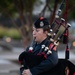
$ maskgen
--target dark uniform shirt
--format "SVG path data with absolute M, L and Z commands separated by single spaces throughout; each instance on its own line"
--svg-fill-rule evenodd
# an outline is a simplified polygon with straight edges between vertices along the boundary
M 43 60 L 37 65 L 31 68 L 30 69 L 30 70 L 32 74 L 33 75 L 50 75 L 49 72 L 58 62 L 58 58 L 57 51 L 52 50 L 52 53 L 48 55 L 50 56 L 47 57 L 47 59 Z M 45 46 L 49 46 L 50 42 L 48 39 L 45 39 L 44 41 L 39 44 L 35 43 L 37 44 L 34 44 L 33 49 L 33 54 L 36 55 L 40 52 L 41 48 L 41 47 L 44 43 Z M 26 50 L 27 52 L 29 50 L 29 46 Z M 34 58 L 30 58 L 33 59 L 34 61 Z M 37 63 L 36 61 L 35 63 Z

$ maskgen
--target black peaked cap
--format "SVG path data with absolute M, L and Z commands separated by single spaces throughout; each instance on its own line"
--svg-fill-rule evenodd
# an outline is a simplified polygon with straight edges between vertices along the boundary
M 42 28 L 48 26 L 50 27 L 50 25 L 47 19 L 43 17 L 40 17 L 39 19 L 35 21 L 34 26 L 36 28 Z

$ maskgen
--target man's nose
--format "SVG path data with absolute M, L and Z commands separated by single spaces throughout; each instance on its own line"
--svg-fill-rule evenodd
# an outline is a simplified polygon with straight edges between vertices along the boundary
M 37 34 L 36 33 L 36 31 L 33 31 L 33 35 Z

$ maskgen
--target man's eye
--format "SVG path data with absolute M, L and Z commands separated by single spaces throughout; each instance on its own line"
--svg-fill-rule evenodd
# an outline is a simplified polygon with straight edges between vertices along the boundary
M 37 33 L 39 30 L 36 30 Z

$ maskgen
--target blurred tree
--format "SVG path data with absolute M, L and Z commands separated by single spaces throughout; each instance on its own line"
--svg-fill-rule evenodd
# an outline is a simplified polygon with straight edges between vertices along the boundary
M 10 18 L 12 20 L 13 24 L 19 31 L 23 39 L 24 44 L 26 44 L 28 42 L 29 43 L 32 39 L 32 34 L 31 36 L 33 22 L 32 18 L 33 14 L 32 15 L 33 10 L 36 5 L 35 5 L 38 1 L 41 6 L 42 4 L 41 0 L 0 0 L 0 14 Z M 54 22 L 56 11 L 57 13 L 57 7 L 58 9 L 59 5 L 62 1 L 63 0 L 45 0 L 45 4 L 42 10 L 38 15 L 39 16 L 44 16 L 47 8 L 50 13 L 50 24 L 52 24 L 53 20 Z M 74 19 L 75 17 L 75 13 L 74 15 L 75 10 L 73 10 L 75 8 L 75 1 L 73 0 L 69 0 L 69 6 L 68 15 L 69 19 Z M 17 27 L 19 26 L 15 23 L 15 19 L 13 18 L 17 18 L 20 19 L 21 27 Z M 72 10 L 74 11 L 72 13 L 71 10 Z
M 75 7 L 75 0 L 69 0 L 69 7 L 67 8 L 69 8 L 68 12 L 68 16 L 69 20 L 75 20 L 75 9 L 74 11 Z
M 23 41 L 25 44 L 32 39 L 31 32 L 32 32 L 31 28 L 32 30 L 32 23 L 33 25 L 32 20 L 32 14 L 34 3 L 37 1 L 35 0 L 4 0 L 6 1 L 1 0 L 0 5 L 0 10 L 1 14 L 6 16 L 10 18 L 12 20 L 13 24 L 19 31 L 20 32 L 23 39 Z M 15 22 L 13 18 L 15 17 L 16 18 L 17 17 L 16 14 L 18 14 L 18 19 L 19 18 L 21 22 L 19 23 L 21 23 L 21 27 L 19 28 Z M 26 22 L 27 23 L 24 22 L 25 20 Z

